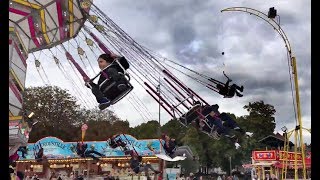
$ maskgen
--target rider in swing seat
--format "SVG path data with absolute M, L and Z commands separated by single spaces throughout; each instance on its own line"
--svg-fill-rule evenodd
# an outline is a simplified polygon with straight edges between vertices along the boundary
M 128 81 L 125 77 L 124 73 L 125 69 L 129 69 L 129 65 L 125 57 L 118 56 L 114 54 L 101 54 L 98 59 L 98 64 L 101 71 L 96 77 L 92 79 L 84 78 L 87 87 L 91 88 L 92 92 L 96 98 L 96 99 L 99 104 L 99 109 L 102 110 L 106 108 L 111 105 L 112 101 L 120 94 L 124 91 L 128 89 L 127 81 Z M 92 81 L 99 75 L 99 79 L 97 84 Z M 112 85 L 112 83 L 115 83 L 115 89 Z M 122 67 L 118 64 L 120 63 Z M 118 62 L 114 61 L 118 60 Z
M 227 77 L 227 81 L 226 83 L 222 85 L 223 84 L 218 83 L 216 86 L 218 90 L 218 93 L 224 96 L 224 98 L 231 98 L 235 96 L 233 95 L 237 95 L 238 97 L 242 97 L 243 95 L 237 91 L 243 92 L 243 88 L 245 87 L 241 86 L 241 87 L 236 84 L 231 84 L 233 85 L 229 86 L 229 83 L 233 81 L 223 72 L 226 77 Z

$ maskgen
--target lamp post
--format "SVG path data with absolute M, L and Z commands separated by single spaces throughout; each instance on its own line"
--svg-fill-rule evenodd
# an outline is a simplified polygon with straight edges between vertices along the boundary
M 158 111 L 159 115 L 158 120 L 159 125 L 158 134 L 160 138 L 161 132 L 161 123 L 160 125 L 161 121 L 160 122 L 161 118 L 161 105 L 162 101 L 161 103 L 160 92 L 160 76 L 159 78 L 159 83 L 157 87 L 157 89 L 159 100 L 159 111 L 158 109 L 159 113 Z
M 287 170 L 288 160 L 288 149 L 290 144 L 288 140 L 288 134 L 287 130 L 288 130 L 286 126 L 284 126 L 280 129 L 283 131 L 284 142 L 283 146 L 283 150 L 285 153 L 283 158 L 282 156 L 283 161 L 282 162 L 282 168 L 281 179 L 286 179 Z
M 160 73 L 159 75 L 159 83 L 157 87 L 157 89 L 159 100 L 159 117 L 158 121 L 159 125 L 158 134 L 159 138 L 161 135 L 161 123 L 160 125 L 161 121 L 161 102 L 162 104 L 160 96 L 161 90 L 160 92 L 160 87 L 161 81 L 160 83 L 161 78 L 160 77 Z M 164 160 L 160 160 L 160 167 L 161 171 L 163 171 L 165 166 L 165 162 Z M 164 173 L 163 173 L 159 176 L 162 177 L 163 177 Z
M 277 12 L 273 7 L 269 9 L 268 15 L 267 15 L 260 11 L 256 10 L 252 8 L 244 7 L 229 7 L 231 8 L 226 8 L 220 11 L 223 12 L 233 11 L 240 12 L 245 12 L 251 14 L 249 15 L 254 15 L 265 21 L 273 27 L 281 37 L 284 41 L 287 52 L 288 57 L 291 65 L 291 70 L 293 75 L 295 91 L 295 105 L 294 107 L 296 111 L 295 113 L 296 117 L 297 124 L 298 124 L 294 130 L 295 132 L 295 179 L 298 179 L 297 154 L 297 137 L 299 134 L 301 153 L 302 157 L 303 169 L 303 178 L 306 179 L 305 155 L 304 149 L 304 145 L 303 141 L 302 132 L 303 126 L 302 128 L 301 112 L 300 101 L 298 79 L 297 68 L 296 63 L 296 59 L 292 54 L 291 46 L 287 37 L 280 25 L 281 24 L 277 22 L 273 19 L 277 16 Z M 280 18 L 279 21 L 280 23 Z
M 229 163 L 230 173 L 229 171 L 231 177 L 232 173 L 232 167 L 231 156 L 229 156 Z

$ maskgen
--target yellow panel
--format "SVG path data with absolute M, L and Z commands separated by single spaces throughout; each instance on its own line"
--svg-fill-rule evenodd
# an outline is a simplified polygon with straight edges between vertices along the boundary
M 50 41 L 48 36 L 46 32 L 46 28 L 45 17 L 45 11 L 44 10 L 40 10 L 41 25 L 42 31 L 45 39 L 48 45 L 49 43 L 50 45 Z
M 44 37 L 47 43 L 48 43 L 49 45 L 50 41 L 46 33 L 46 29 L 45 16 L 45 12 L 43 9 L 41 10 L 40 11 L 41 25 L 43 33 L 44 33 Z M 14 2 L 30 7 L 35 9 L 39 9 L 42 7 L 36 4 L 32 3 L 31 3 L 27 1 L 21 0 L 13 0 Z
M 19 86 L 22 90 L 23 91 L 24 91 L 24 87 L 23 86 L 17 77 L 17 76 L 13 70 L 11 69 L 10 68 L 10 72 L 18 84 Z
M 9 117 L 10 122 L 11 121 L 16 120 L 22 120 L 22 116 L 13 116 Z
M 36 4 L 31 3 L 27 1 L 21 0 L 14 0 L 12 1 L 26 6 L 31 7 L 35 9 L 39 9 L 42 7 Z
M 25 53 L 25 54 L 29 54 L 26 52 L 28 52 L 23 42 L 22 41 L 22 40 L 18 32 L 19 31 L 15 31 L 14 27 L 9 27 L 9 32 L 14 32 L 16 36 L 17 36 L 19 41 L 22 46 Z
M 73 11 L 73 0 L 69 0 L 68 3 L 69 15 L 70 13 L 69 18 L 69 23 L 70 21 L 69 30 L 70 37 L 72 37 L 74 33 L 74 25 L 73 20 L 74 22 Z

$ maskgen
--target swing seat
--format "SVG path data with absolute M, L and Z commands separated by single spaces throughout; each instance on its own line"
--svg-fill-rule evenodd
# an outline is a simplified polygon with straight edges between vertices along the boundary
M 205 133 L 206 134 L 210 137 L 214 139 L 218 140 L 220 139 L 220 135 L 217 131 L 217 129 L 215 125 L 212 125 L 212 127 L 209 125 L 208 120 L 206 117 L 202 122 L 204 123 L 204 125 L 201 130 L 201 132 Z
M 100 89 L 101 91 L 104 95 L 107 98 L 111 101 L 111 105 L 115 104 L 128 94 L 131 90 L 132 92 L 133 87 L 130 83 L 129 81 L 130 77 L 127 75 L 128 76 L 123 75 L 125 74 L 119 73 L 121 76 L 121 80 L 117 82 L 115 81 L 113 81 L 107 80 L 102 83 L 101 82 Z M 125 86 L 124 87 L 123 89 L 119 89 L 119 87 L 117 87 L 121 84 Z
M 218 134 L 217 129 L 214 125 L 211 127 L 208 122 L 207 115 L 208 117 L 211 108 L 205 107 L 202 109 L 200 104 L 196 104 L 186 113 L 179 118 L 179 122 L 185 126 L 187 126 L 193 122 L 195 123 L 195 127 L 197 128 L 202 127 L 200 131 L 212 138 L 218 140 L 220 139 L 220 135 Z M 200 120 L 203 124 L 201 127 L 200 124 Z M 205 115 L 202 114 L 204 113 Z
M 104 96 L 110 100 L 112 105 L 116 103 L 126 96 L 131 90 L 132 92 L 133 87 L 130 83 L 130 76 L 126 73 L 126 69 L 128 69 L 129 65 L 128 61 L 124 58 L 118 58 L 111 64 L 107 67 L 105 68 L 109 68 L 112 67 L 116 69 L 117 69 L 120 78 L 117 82 L 111 79 L 107 79 L 101 83 L 99 87 L 100 91 L 104 94 Z M 101 73 L 100 71 L 100 75 L 102 75 Z
M 190 110 L 189 110 L 179 118 L 179 122 L 183 124 L 184 126 L 188 126 L 191 123 L 197 120 L 198 118 L 199 120 L 200 107 L 202 106 L 199 104 L 194 105 Z

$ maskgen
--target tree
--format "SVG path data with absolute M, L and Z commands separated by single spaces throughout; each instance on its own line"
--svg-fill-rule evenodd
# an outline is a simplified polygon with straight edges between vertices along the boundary
M 256 116 L 269 117 L 273 117 L 273 122 L 274 120 L 273 114 L 274 115 L 276 111 L 274 108 L 274 106 L 267 104 L 263 104 L 265 103 L 261 100 L 262 101 L 252 102 L 254 103 L 249 102 L 249 104 L 244 106 L 244 110 L 245 108 L 249 113 L 250 116 Z
M 81 124 L 80 126 L 87 121 L 91 120 L 96 121 L 110 121 L 108 122 L 113 123 L 117 121 L 121 121 L 121 119 L 117 117 L 117 116 L 114 112 L 107 109 L 103 111 L 101 111 L 97 109 L 93 109 L 89 110 L 84 109 L 79 113 L 81 113 L 81 117 L 85 117 L 86 118 L 81 120 Z
M 26 88 L 25 92 L 24 101 L 24 108 L 31 111 L 35 113 L 34 117 L 34 121 L 39 121 L 32 130 L 30 134 L 29 142 L 34 142 L 44 137 L 51 136 L 55 136 L 64 140 L 65 141 L 72 141 L 76 139 L 74 135 L 76 131 L 74 124 L 77 124 L 79 117 L 79 106 L 76 102 L 76 99 L 70 95 L 67 91 L 60 88 L 56 86 L 47 86 L 43 87 L 36 87 Z
M 82 109 L 76 102 L 76 98 L 70 95 L 67 91 L 55 86 L 48 86 L 44 87 L 34 87 L 25 89 L 24 104 L 25 109 L 29 110 L 35 113 L 34 117 L 34 121 L 39 121 L 31 131 L 29 141 L 31 142 L 35 142 L 42 138 L 49 136 L 54 136 L 66 141 L 81 141 L 81 127 L 86 122 L 89 127 L 86 133 L 85 140 L 93 141 L 100 140 L 105 140 L 112 135 L 116 133 L 120 133 L 120 128 L 123 133 L 129 132 L 129 121 L 121 121 L 112 111 L 106 110 L 105 111 Z
M 178 144 L 182 144 L 181 143 L 182 138 L 186 135 L 187 128 L 181 124 L 181 123 L 177 121 L 179 120 L 173 119 L 169 121 L 161 127 L 161 133 L 163 133 L 167 134 L 171 137 L 175 138 Z
M 159 125 L 158 121 L 152 120 L 146 123 L 142 123 L 142 124 L 135 127 L 130 130 L 130 134 L 138 139 L 150 139 L 155 138 L 155 139 L 159 138 Z
M 126 121 L 119 120 L 112 122 L 112 124 L 111 128 L 112 128 L 110 132 L 113 134 L 117 134 L 121 133 L 128 134 L 130 133 L 130 129 L 132 128 L 129 127 L 129 123 L 126 119 Z
M 85 117 L 85 121 L 82 123 L 87 123 L 88 127 L 85 138 L 86 141 L 104 141 L 111 137 L 111 136 L 115 134 L 128 133 L 130 128 L 129 126 L 129 122 L 127 121 L 123 121 L 117 117 L 114 113 L 114 112 L 107 110 L 103 111 L 97 110 L 87 110 L 83 116 Z M 81 134 L 81 126 L 77 126 L 78 130 L 78 134 Z
M 268 135 L 273 134 L 274 131 L 276 126 L 275 119 L 274 115 L 276 111 L 272 105 L 266 104 L 265 105 L 263 101 L 258 101 L 253 103 L 249 102 L 249 104 L 244 106 L 244 110 L 245 108 L 249 113 L 249 115 L 245 116 L 244 115 L 242 119 L 241 117 L 241 126 L 245 127 L 248 131 L 253 132 L 256 139 L 260 139 Z

